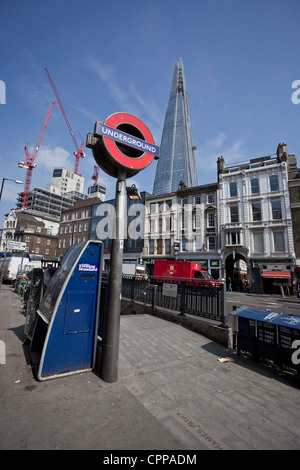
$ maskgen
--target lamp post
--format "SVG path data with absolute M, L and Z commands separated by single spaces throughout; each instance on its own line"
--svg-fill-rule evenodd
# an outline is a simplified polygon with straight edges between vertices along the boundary
M 0 195 L 0 201 L 2 197 L 3 188 L 4 186 L 4 182 L 8 180 L 8 181 L 12 181 L 18 184 L 23 184 L 23 182 L 21 181 L 8 178 L 3 178 L 2 181 Z

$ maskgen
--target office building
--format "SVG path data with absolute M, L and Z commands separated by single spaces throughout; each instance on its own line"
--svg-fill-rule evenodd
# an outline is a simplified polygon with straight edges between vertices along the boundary
M 175 65 L 169 99 L 166 111 L 160 148 L 160 157 L 157 164 L 153 190 L 153 195 L 159 195 L 174 192 L 178 189 L 179 182 L 182 180 L 186 187 L 198 186 L 197 172 L 195 160 L 195 148 L 193 142 L 192 129 L 189 102 L 184 73 L 182 59 L 177 59 Z

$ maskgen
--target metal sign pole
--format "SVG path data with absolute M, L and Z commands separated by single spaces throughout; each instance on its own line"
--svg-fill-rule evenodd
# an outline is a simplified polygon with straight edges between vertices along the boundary
M 106 329 L 104 333 L 104 344 L 102 362 L 100 369 L 100 375 L 103 380 L 111 383 L 117 381 L 118 377 L 119 338 L 120 332 L 121 293 L 122 291 L 122 270 L 123 256 L 124 234 L 126 214 L 126 172 L 123 170 L 119 170 L 116 187 L 115 208 L 115 228 L 114 237 L 112 241 L 110 264 L 110 290 L 106 323 Z

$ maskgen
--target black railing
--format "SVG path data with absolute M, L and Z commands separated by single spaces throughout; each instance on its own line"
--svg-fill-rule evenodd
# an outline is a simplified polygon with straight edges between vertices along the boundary
M 206 285 L 201 285 L 192 281 L 176 281 L 168 279 L 161 280 L 153 279 L 148 280 L 127 276 L 123 276 L 122 289 L 122 297 L 127 299 L 140 301 L 155 306 L 178 311 L 182 315 L 189 314 L 217 321 L 225 325 L 226 319 L 225 310 L 226 298 L 225 300 L 226 292 L 225 286 L 223 283 L 210 286 Z

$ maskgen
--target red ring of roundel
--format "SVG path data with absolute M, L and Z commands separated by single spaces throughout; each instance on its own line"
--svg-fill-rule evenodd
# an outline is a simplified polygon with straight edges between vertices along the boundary
M 142 169 L 149 165 L 152 161 L 154 157 L 152 154 L 144 152 L 140 157 L 136 158 L 131 158 L 123 154 L 118 148 L 114 140 L 103 135 L 103 141 L 108 151 L 113 158 L 119 163 L 123 166 L 132 169 Z M 154 144 L 154 140 L 149 130 L 144 123 L 134 116 L 126 113 L 115 113 L 110 116 L 106 119 L 105 124 L 110 127 L 115 128 L 120 124 L 128 123 L 135 127 L 143 134 L 145 141 L 149 143 Z

